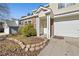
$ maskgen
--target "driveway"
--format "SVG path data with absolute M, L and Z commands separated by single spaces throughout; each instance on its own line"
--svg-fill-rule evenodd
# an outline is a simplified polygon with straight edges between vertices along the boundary
M 0 36 L 5 35 L 9 35 L 5 33 L 0 33 Z
M 54 38 L 50 39 L 50 41 L 46 47 L 40 52 L 39 56 L 79 56 L 79 38 L 72 38 L 66 37 L 63 39 L 58 39 Z

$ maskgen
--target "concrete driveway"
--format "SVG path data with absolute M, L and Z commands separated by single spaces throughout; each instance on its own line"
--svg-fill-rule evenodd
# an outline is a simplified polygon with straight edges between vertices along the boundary
M 9 35 L 5 33 L 0 33 L 0 36 L 5 35 Z
M 50 41 L 46 47 L 40 52 L 39 56 L 79 56 L 79 38 L 72 38 L 66 37 L 63 39 L 56 39 L 54 38 L 50 39 Z

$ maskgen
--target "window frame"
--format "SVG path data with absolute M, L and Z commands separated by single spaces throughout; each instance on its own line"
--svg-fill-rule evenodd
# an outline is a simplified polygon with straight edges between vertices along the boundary
M 68 3 L 67 2 L 66 7 L 69 7 L 75 5 L 77 3 Z
M 65 7 L 65 3 L 58 3 L 58 9 L 66 8 Z

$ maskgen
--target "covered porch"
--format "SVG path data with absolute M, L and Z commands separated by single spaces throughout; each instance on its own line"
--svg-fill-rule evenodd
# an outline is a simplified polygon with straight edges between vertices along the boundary
M 45 38 L 49 39 L 54 36 L 54 16 L 52 11 L 51 10 L 51 9 L 40 7 L 36 12 L 37 16 L 36 17 L 36 26 L 37 36 L 40 37 L 38 36 L 47 37 Z

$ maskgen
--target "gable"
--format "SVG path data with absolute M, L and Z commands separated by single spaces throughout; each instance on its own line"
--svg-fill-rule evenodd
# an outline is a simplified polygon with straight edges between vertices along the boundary
M 37 9 L 36 14 L 38 14 L 39 17 L 45 16 L 45 12 L 49 10 L 50 9 L 43 7 L 39 7 L 41 8 Z
M 52 19 L 54 16 L 53 12 L 50 8 L 40 7 L 36 12 L 35 14 L 38 14 L 39 17 L 42 17 L 47 15 L 44 13 L 50 12 L 50 15 Z
M 38 14 L 39 17 L 45 16 L 45 14 L 43 10 L 41 10 Z

